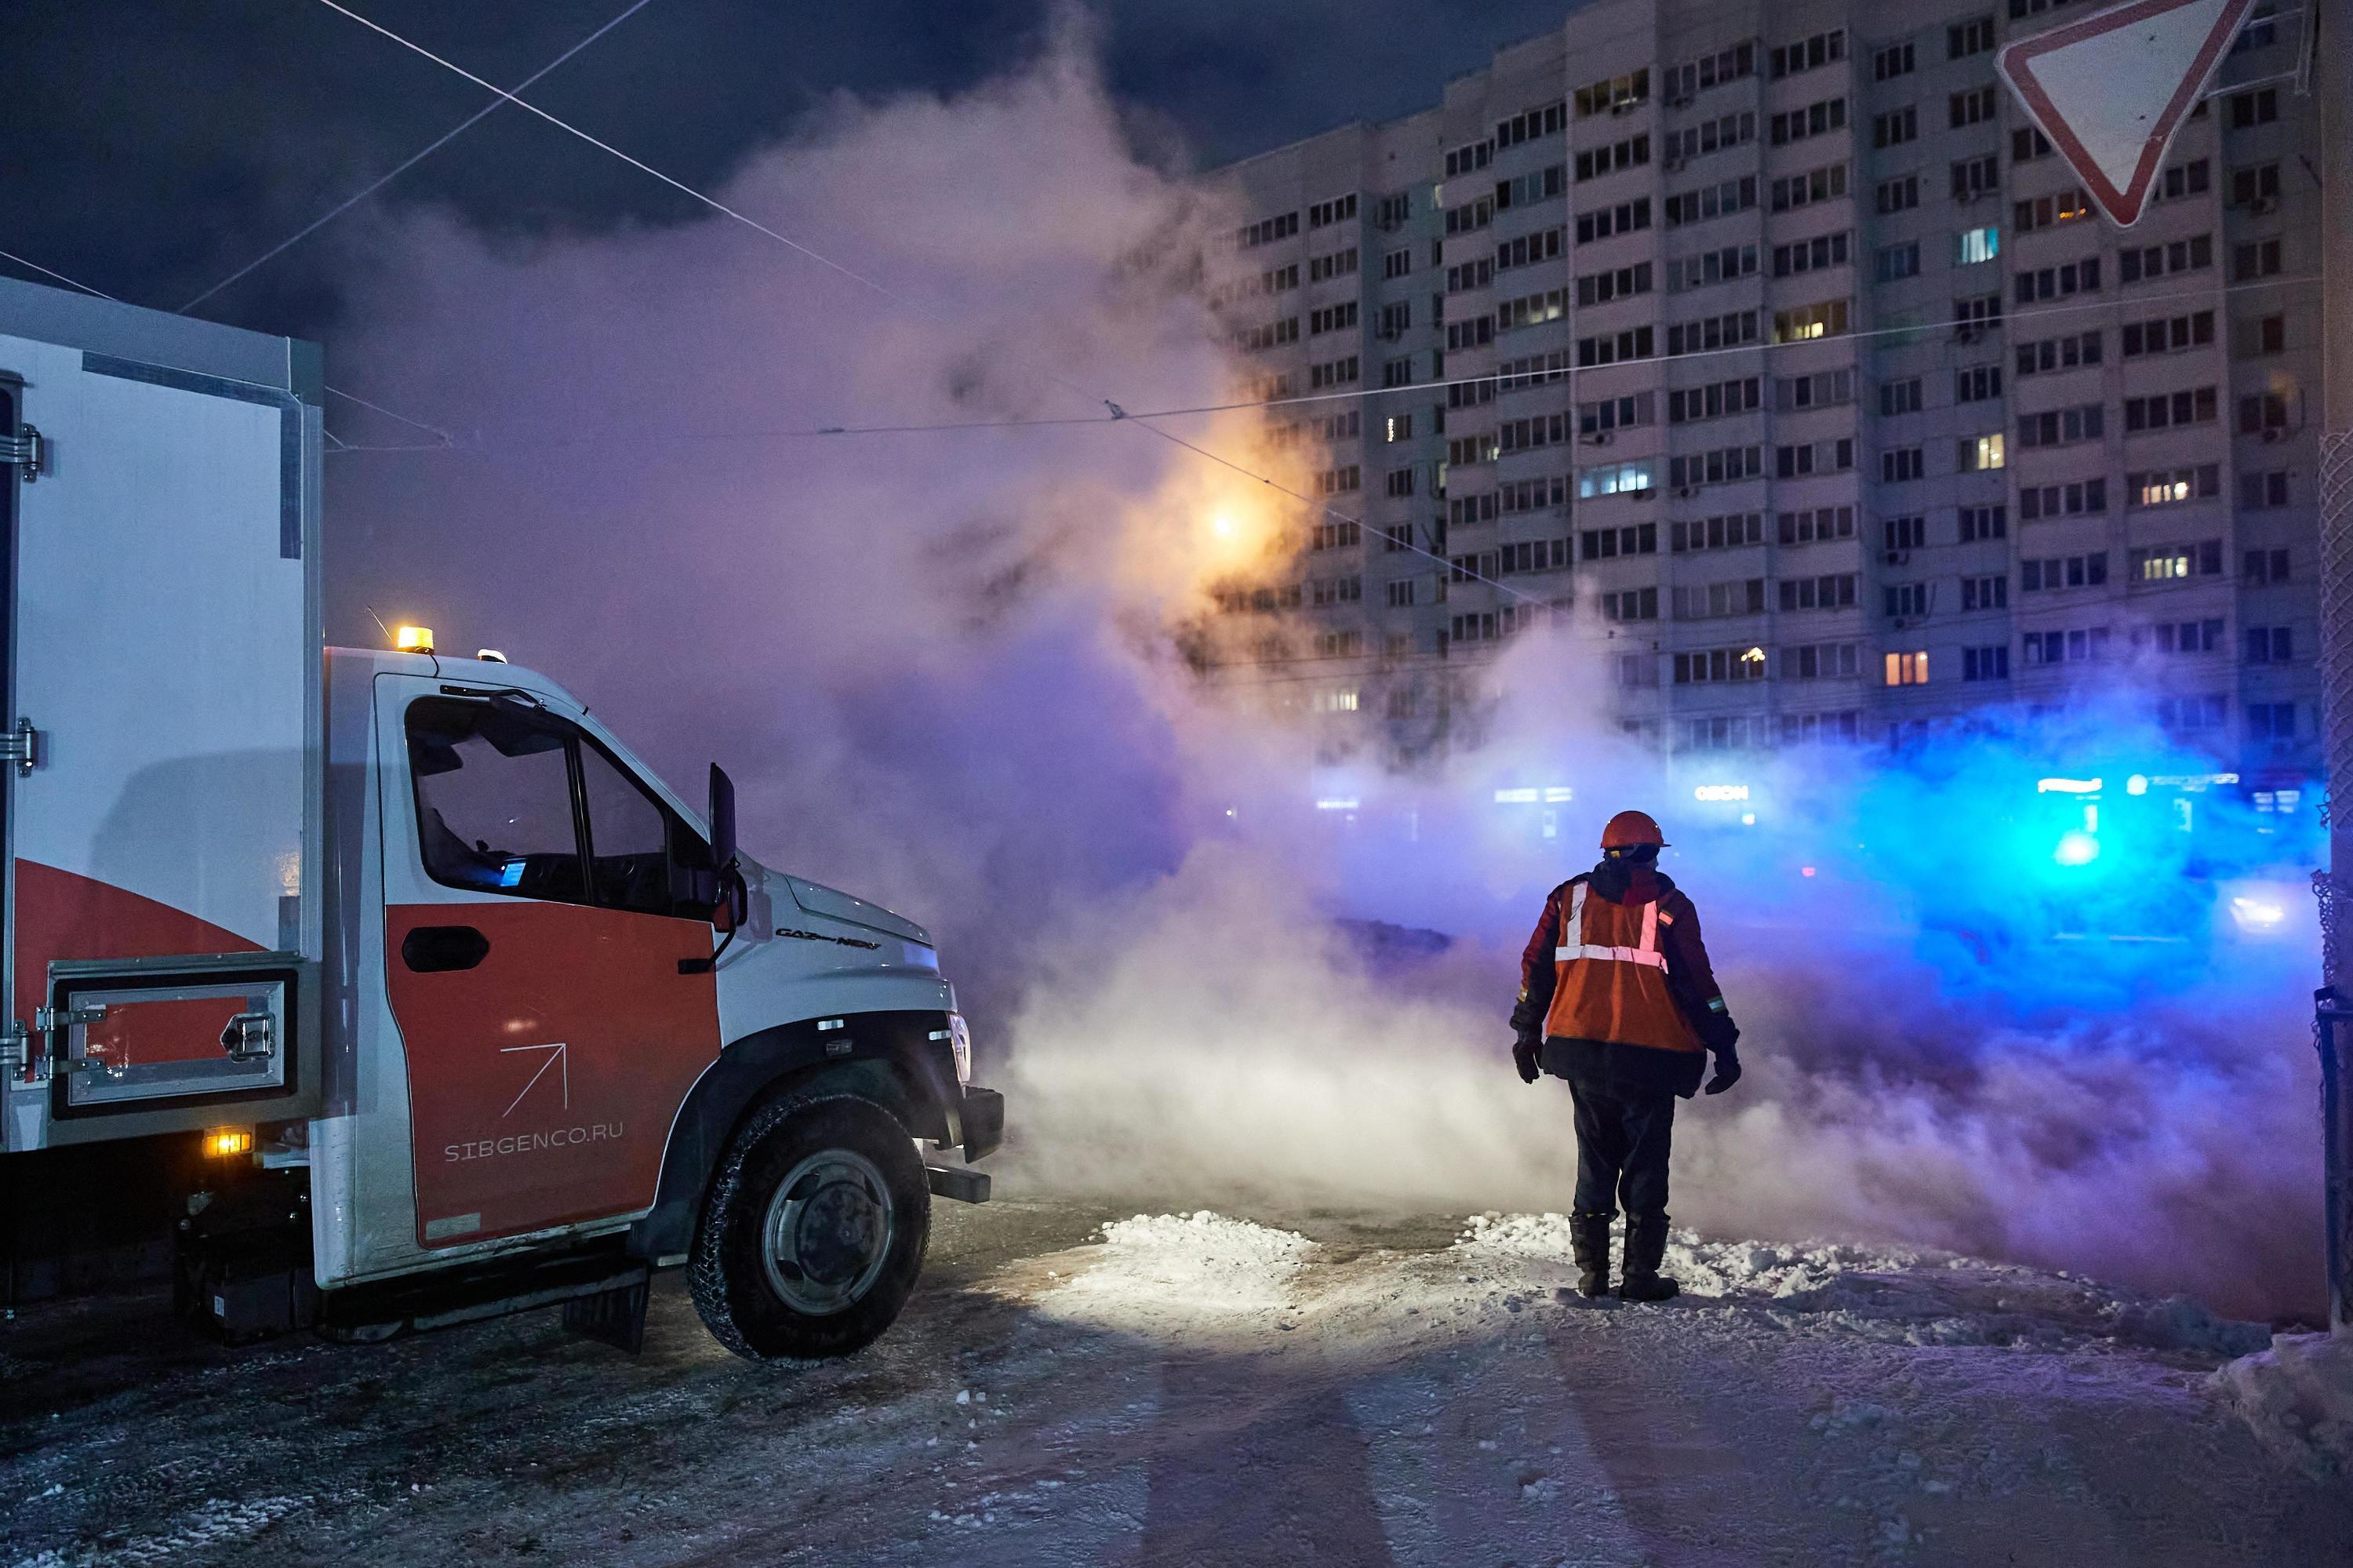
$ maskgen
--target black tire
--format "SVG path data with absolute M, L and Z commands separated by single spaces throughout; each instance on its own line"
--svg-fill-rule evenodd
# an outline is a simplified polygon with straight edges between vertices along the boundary
M 755 1112 L 731 1144 L 705 1198 L 687 1272 L 692 1301 L 710 1332 L 730 1351 L 754 1361 L 844 1356 L 868 1345 L 892 1323 L 913 1288 L 926 1250 L 930 1213 L 929 1184 L 909 1131 L 888 1109 L 856 1090 L 814 1089 L 784 1096 Z

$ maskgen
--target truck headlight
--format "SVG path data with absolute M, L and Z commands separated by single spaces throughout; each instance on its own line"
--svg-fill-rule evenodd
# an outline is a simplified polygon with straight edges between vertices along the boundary
M 961 1013 L 953 1013 L 950 1018 L 951 1044 L 956 1075 L 960 1086 L 969 1085 L 971 1074 L 971 1044 L 968 1024 Z

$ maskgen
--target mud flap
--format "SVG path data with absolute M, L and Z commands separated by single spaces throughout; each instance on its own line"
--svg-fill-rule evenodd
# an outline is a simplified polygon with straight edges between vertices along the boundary
M 641 1352 L 649 1294 L 649 1277 L 641 1275 L 631 1284 L 568 1300 L 563 1306 L 563 1323 L 567 1332 L 612 1346 L 632 1356 Z

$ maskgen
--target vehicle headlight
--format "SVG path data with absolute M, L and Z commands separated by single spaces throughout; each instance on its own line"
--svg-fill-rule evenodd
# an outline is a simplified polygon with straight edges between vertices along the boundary
M 952 1050 L 956 1075 L 960 1085 L 969 1085 L 971 1074 L 971 1044 L 968 1025 L 962 1013 L 953 1013 L 950 1018 Z

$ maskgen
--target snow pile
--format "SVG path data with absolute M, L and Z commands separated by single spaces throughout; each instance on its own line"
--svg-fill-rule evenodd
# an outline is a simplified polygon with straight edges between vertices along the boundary
M 1909 1271 L 1965 1260 L 1904 1248 L 1875 1248 L 1820 1243 L 1785 1245 L 1741 1241 L 1710 1242 L 1687 1230 L 1672 1232 L 1662 1270 L 1678 1280 L 1685 1292 L 1711 1297 L 1804 1298 L 1809 1305 L 1831 1308 L 1840 1304 L 1850 1278 Z M 1571 1221 L 1560 1213 L 1471 1216 L 1457 1248 L 1565 1261 L 1569 1260 Z M 1623 1220 L 1613 1227 L 1613 1262 L 1622 1255 Z
M 1102 1225 L 1102 1257 L 1055 1292 L 1067 1302 L 1082 1303 L 1127 1319 L 1150 1319 L 1156 1324 L 1283 1309 L 1292 1304 L 1293 1278 L 1317 1250 L 1319 1245 L 1296 1233 L 1266 1227 L 1203 1210 L 1188 1214 L 1137 1215 Z
M 2216 1389 L 2242 1414 L 2266 1447 L 2319 1478 L 2353 1474 L 2353 1339 L 2320 1334 L 2282 1335 L 2273 1340 L 2272 1348 L 2232 1362 L 2213 1374 Z

